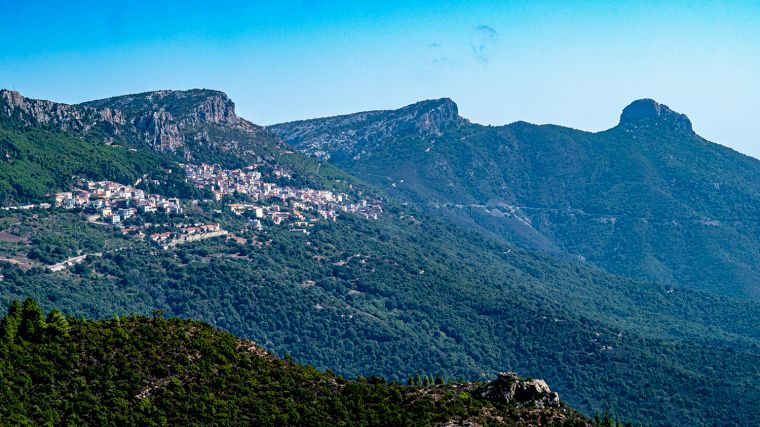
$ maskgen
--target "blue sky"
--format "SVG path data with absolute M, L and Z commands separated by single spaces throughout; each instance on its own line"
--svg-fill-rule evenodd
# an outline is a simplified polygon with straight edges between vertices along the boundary
M 519 120 L 537 123 L 554 123 L 592 131 L 613 127 L 623 107 L 636 98 L 651 97 L 690 117 L 700 135 L 760 158 L 760 2 L 671 1 L 663 2 L 415 1 L 352 2 L 339 0 L 247 2 L 225 1 L 34 1 L 0 0 L 0 87 L 15 89 L 28 96 L 72 103 L 115 95 L 165 88 L 182 89 L 201 87 L 223 90 L 235 100 L 240 115 L 261 124 L 376 109 L 396 108 L 422 99 L 448 97 L 456 101 L 463 116 L 482 124 L 504 124 Z

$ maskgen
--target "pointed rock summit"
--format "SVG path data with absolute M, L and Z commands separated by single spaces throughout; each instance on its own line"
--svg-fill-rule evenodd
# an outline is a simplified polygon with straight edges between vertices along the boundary
M 652 99 L 641 99 L 633 102 L 624 109 L 620 118 L 620 126 L 634 126 L 663 125 L 672 127 L 673 129 L 691 132 L 692 128 L 691 122 L 686 115 L 673 111 L 666 105 L 660 104 Z

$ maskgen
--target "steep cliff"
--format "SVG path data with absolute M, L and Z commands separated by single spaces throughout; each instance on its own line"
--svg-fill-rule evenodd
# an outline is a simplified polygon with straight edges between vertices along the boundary
M 71 105 L 26 98 L 17 92 L 0 90 L 0 122 L 9 128 L 28 129 L 42 126 L 48 130 L 69 132 L 98 138 L 107 144 L 118 143 L 140 148 L 146 148 L 171 155 L 185 161 L 215 161 L 225 163 L 234 162 L 236 158 L 245 157 L 254 158 L 281 146 L 279 139 L 259 126 L 253 124 L 236 115 L 234 103 L 222 92 L 196 89 L 185 91 L 169 91 L 165 90 L 117 97 Z

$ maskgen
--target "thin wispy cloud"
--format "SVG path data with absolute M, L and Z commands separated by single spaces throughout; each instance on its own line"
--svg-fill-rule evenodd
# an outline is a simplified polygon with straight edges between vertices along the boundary
M 480 24 L 475 28 L 470 42 L 470 46 L 475 60 L 483 64 L 487 64 L 491 51 L 495 45 L 498 34 L 494 28 L 484 24 Z

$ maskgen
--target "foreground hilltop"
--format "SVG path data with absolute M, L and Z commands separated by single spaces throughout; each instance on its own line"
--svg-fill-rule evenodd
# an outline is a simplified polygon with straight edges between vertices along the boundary
M 541 424 L 589 426 L 591 421 L 565 406 L 542 380 L 522 380 L 513 373 L 502 374 L 494 382 L 447 384 L 441 379 L 412 380 L 416 385 L 405 386 L 386 382 L 376 377 L 350 380 L 294 363 L 291 359 L 280 360 L 252 342 L 240 339 L 199 322 L 174 319 L 135 317 L 98 321 L 67 319 L 54 309 L 46 318 L 32 299 L 22 305 L 14 301 L 0 325 L 0 424 L 108 425 L 354 425 L 530 425 Z

